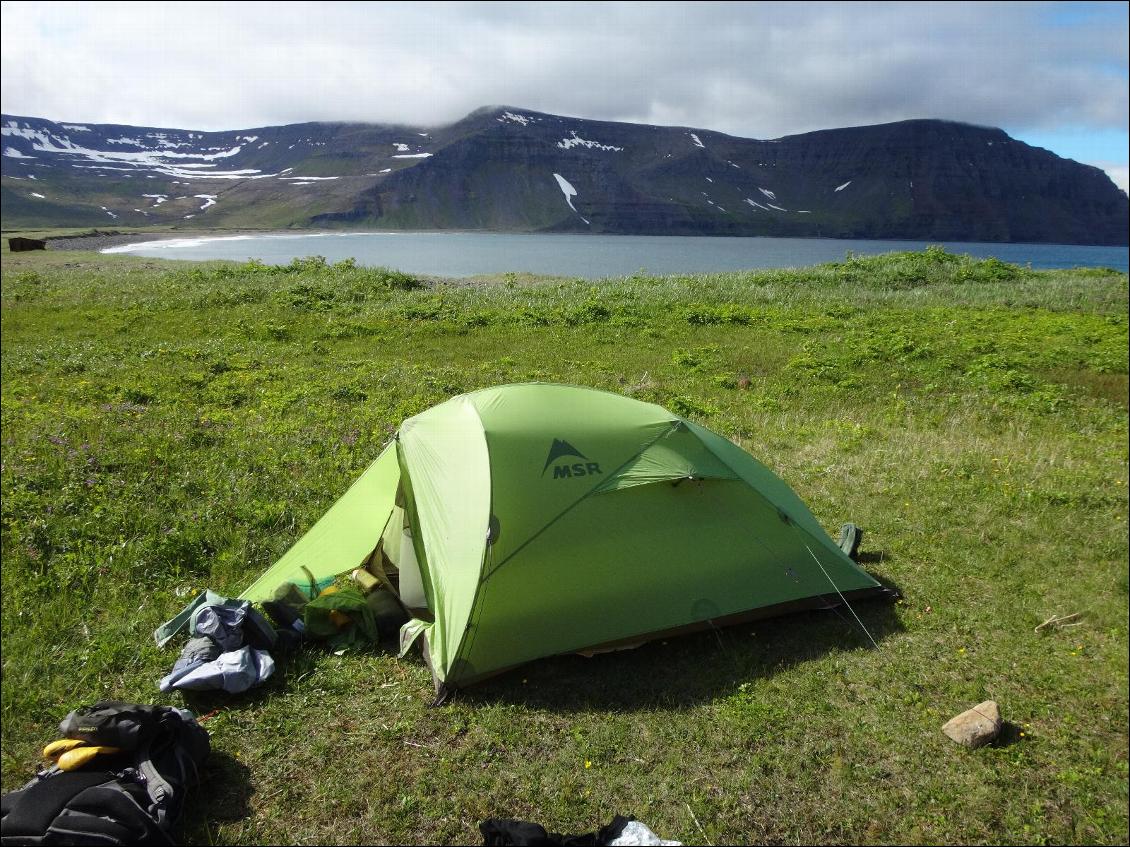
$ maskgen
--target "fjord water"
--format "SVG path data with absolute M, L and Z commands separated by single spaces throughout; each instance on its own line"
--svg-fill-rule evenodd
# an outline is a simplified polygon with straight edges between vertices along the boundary
M 594 279 L 643 272 L 658 275 L 808 266 L 843 259 L 850 253 L 869 254 L 925 249 L 929 242 L 755 237 L 646 236 L 569 234 L 521 234 L 446 232 L 393 232 L 385 233 L 317 233 L 178 238 L 109 248 L 106 252 L 126 252 L 149 257 L 197 260 L 259 260 L 269 264 L 284 264 L 299 256 L 320 255 L 333 262 L 352 257 L 361 265 L 388 267 L 415 274 L 456 277 L 515 272 Z M 1037 269 L 1084 267 L 1109 267 L 1128 272 L 1128 248 L 1071 245 L 944 242 L 947 251 L 999 259 Z

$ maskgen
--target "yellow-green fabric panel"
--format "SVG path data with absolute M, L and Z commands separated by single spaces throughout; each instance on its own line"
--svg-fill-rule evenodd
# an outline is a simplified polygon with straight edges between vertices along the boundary
M 680 422 L 618 471 L 610 476 L 597 490 L 601 494 L 634 486 L 676 480 L 709 479 L 739 479 L 735 471 L 702 444 L 698 437 Z
M 823 550 L 813 550 L 823 558 L 829 556 L 865 574 L 837 545 L 797 494 L 780 478 L 747 452 L 727 439 L 693 422 L 686 424 L 706 447 L 727 464 L 743 479 L 780 509 L 801 527 L 814 543 L 821 546 Z M 870 585 L 878 585 L 877 581 L 871 580 Z
M 375 547 L 392 511 L 400 475 L 394 442 L 390 442 L 375 460 L 309 531 L 304 535 L 271 567 L 240 595 L 241 599 L 260 601 L 270 599 L 276 587 L 287 581 L 308 582 L 307 571 L 317 580 L 345 573 L 359 566 Z
M 797 529 L 779 519 L 776 508 L 741 480 L 709 480 L 636 486 L 588 498 L 547 529 L 483 583 L 468 638 L 448 682 L 453 685 L 525 661 L 815 595 L 835 596 L 835 590 L 807 550 Z M 823 555 L 820 562 L 842 592 L 870 586 L 876 583 L 851 563 Z
M 404 464 L 410 479 L 417 529 L 416 536 L 426 555 L 418 562 L 434 623 L 425 633 L 435 676 L 443 680 L 463 636 L 480 577 L 490 516 L 491 472 L 487 447 L 476 408 L 466 395 L 460 395 L 404 422 L 398 435 Z

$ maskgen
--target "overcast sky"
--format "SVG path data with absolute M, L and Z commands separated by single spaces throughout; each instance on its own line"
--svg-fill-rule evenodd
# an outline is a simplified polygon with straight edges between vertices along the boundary
M 747 137 L 768 138 L 818 129 L 930 116 L 1001 127 L 1015 137 L 1105 169 L 1126 190 L 1128 151 L 1128 5 L 1124 3 L 457 3 L 128 3 L 2 2 L 2 112 L 60 120 L 219 130 L 316 120 L 399 122 L 433 125 L 454 120 L 482 105 L 502 104 L 573 116 L 708 128 Z

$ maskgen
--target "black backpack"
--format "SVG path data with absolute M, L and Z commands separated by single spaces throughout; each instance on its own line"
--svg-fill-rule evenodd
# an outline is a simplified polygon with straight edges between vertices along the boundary
M 198 781 L 199 771 L 210 749 L 208 734 L 189 713 L 175 708 L 106 701 L 71 712 L 60 725 L 61 737 L 85 740 L 92 745 L 118 747 L 122 753 L 102 755 L 77 770 L 64 771 L 55 766 L 43 770 L 23 788 L 3 795 L 0 813 L 0 845 L 77 844 L 172 844 L 171 829 L 183 810 L 186 794 Z

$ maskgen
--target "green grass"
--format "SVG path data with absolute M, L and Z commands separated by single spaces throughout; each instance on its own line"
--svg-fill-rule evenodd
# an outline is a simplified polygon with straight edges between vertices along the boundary
M 929 249 L 797 270 L 589 282 L 504 275 L 470 286 L 307 260 L 285 269 L 50 252 L 3 255 L 2 331 L 3 517 L 3 788 L 26 781 L 58 721 L 75 706 L 103 697 L 186 704 L 209 718 L 214 752 L 183 827 L 190 843 L 476 843 L 478 822 L 491 815 L 536 820 L 557 831 L 588 832 L 618 813 L 634 814 L 662 835 L 692 843 L 810 842 L 1125 843 L 1128 823 L 1127 276 L 1107 270 L 1035 272 Z M 379 650 L 336 657 L 314 646 L 293 657 L 264 687 L 235 698 L 161 696 L 155 686 L 177 654 L 154 647 L 150 632 L 204 586 L 235 595 L 300 537 L 371 460 L 402 419 L 462 391 L 521 380 L 571 381 L 659 402 L 736 440 L 793 486 L 829 530 L 850 519 L 865 527 L 866 567 L 904 592 L 898 605 L 862 604 L 856 610 L 881 647 L 874 651 L 858 628 L 832 613 L 805 613 L 597 657 L 545 659 L 467 691 L 437 710 L 424 664 Z M 947 718 L 991 696 L 1009 723 L 996 745 L 970 753 L 939 732 Z M 1034 633 L 1044 619 L 1080 611 L 1080 626 Z

